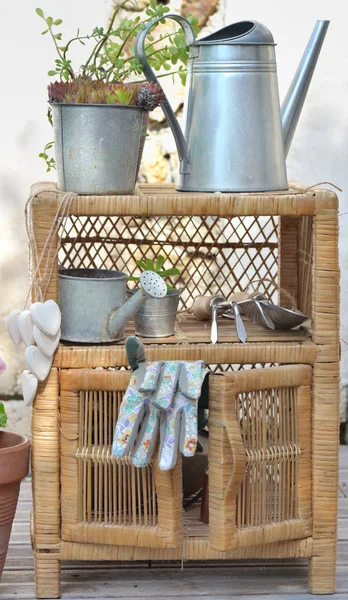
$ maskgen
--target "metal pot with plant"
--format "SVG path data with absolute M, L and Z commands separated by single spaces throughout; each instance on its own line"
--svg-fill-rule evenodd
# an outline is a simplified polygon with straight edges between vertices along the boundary
M 28 475 L 29 465 L 30 441 L 25 437 L 19 434 L 5 431 L 3 429 L 6 425 L 7 419 L 4 404 L 0 401 L 0 579 L 4 567 L 13 521 L 15 515 L 21 480 Z M 6 367 L 4 362 L 0 357 L 0 374 L 2 374 Z
M 49 142 L 40 154 L 47 164 L 47 171 L 57 167 L 58 189 L 83 194 L 126 194 L 134 191 L 147 131 L 149 112 L 161 104 L 165 98 L 161 88 L 158 84 L 149 83 L 142 78 L 142 66 L 134 54 L 134 44 L 137 34 L 154 19 L 161 19 L 162 23 L 169 8 L 155 0 L 151 0 L 143 16 L 138 15 L 134 18 L 120 17 L 123 9 L 140 10 L 134 0 L 126 0 L 115 5 L 107 30 L 96 26 L 90 34 L 81 34 L 79 29 L 73 38 L 66 42 L 62 41 L 61 20 L 46 16 L 40 7 L 35 11 L 45 22 L 46 27 L 42 34 L 50 34 L 57 52 L 54 69 L 48 72 L 48 76 L 60 78 L 48 86 L 49 104 L 48 117 L 54 128 L 54 142 Z M 164 72 L 159 76 L 177 74 L 184 85 L 188 54 L 183 31 L 176 31 L 155 37 L 151 29 L 145 49 L 150 64 L 155 70 Z M 77 43 L 85 45 L 87 54 L 84 64 L 75 71 L 70 58 L 71 48 Z M 197 19 L 189 17 L 191 25 L 197 32 Z M 48 155 L 54 143 L 55 159 Z M 134 76 L 135 81 L 127 81 Z
M 163 298 L 146 300 L 142 306 L 134 316 L 135 333 L 141 337 L 148 337 L 155 338 L 168 337 L 174 334 L 175 323 L 180 296 L 184 288 L 174 288 L 170 283 L 166 282 L 167 288 L 167 294 Z M 143 271 L 151 271 L 159 275 L 164 278 L 180 275 L 179 269 L 175 267 L 168 268 L 164 268 L 165 259 L 161 254 L 154 260 L 147 258 L 136 261 L 137 266 Z M 140 276 L 131 276 L 126 279 L 129 281 L 140 281 Z M 135 290 L 127 292 L 131 295 Z

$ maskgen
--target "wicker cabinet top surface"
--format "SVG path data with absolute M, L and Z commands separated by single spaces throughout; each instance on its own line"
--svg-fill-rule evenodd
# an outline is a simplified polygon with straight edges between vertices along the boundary
M 255 193 L 210 193 L 178 192 L 173 184 L 140 184 L 134 195 L 122 196 L 76 196 L 71 207 L 71 214 L 76 215 L 173 215 L 214 215 L 227 217 L 232 216 L 255 215 L 314 215 L 320 212 L 321 207 L 337 209 L 338 200 L 336 194 L 329 190 L 315 189 L 295 182 L 291 182 L 289 189 L 282 191 Z M 53 208 L 57 206 L 64 192 L 58 192 L 55 182 L 37 182 L 32 187 L 32 194 L 37 196 L 35 204 Z

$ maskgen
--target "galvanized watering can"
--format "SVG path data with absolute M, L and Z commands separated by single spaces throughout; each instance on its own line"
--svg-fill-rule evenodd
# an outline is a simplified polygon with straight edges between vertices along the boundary
M 243 192 L 288 189 L 285 161 L 328 26 L 329 21 L 318 21 L 315 27 L 281 109 L 279 102 L 274 40 L 270 31 L 263 25 L 255 21 L 243 21 L 228 26 L 197 41 L 190 23 L 182 16 L 172 14 L 165 16 L 178 22 L 184 30 L 187 44 L 190 48 L 185 107 L 185 136 L 167 99 L 161 105 L 174 135 L 180 160 L 180 172 L 177 185 L 177 190 L 207 192 Z M 135 54 L 142 63 L 146 79 L 159 83 L 146 58 L 144 47 L 147 32 L 161 19 L 156 19 L 138 34 L 135 44 Z
M 65 341 L 83 343 L 102 343 L 119 341 L 125 337 L 125 325 L 144 303 L 148 299 L 155 299 L 163 298 L 167 293 L 167 287 L 162 277 L 151 271 L 144 271 L 140 277 L 140 288 L 126 302 L 126 273 L 103 269 L 64 269 L 59 272 L 58 279 L 58 303 L 62 314 L 61 333 L 61 339 Z

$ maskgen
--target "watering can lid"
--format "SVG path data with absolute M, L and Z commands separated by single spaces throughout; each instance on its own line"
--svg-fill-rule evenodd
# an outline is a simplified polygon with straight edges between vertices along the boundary
M 241 21 L 227 26 L 203 38 L 196 40 L 195 45 L 207 45 L 220 44 L 229 45 L 233 44 L 244 45 L 275 45 L 273 36 L 267 27 L 256 21 L 250 21 Z

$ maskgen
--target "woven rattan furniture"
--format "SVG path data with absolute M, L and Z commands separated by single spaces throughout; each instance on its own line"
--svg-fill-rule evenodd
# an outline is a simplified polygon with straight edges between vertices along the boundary
M 310 590 L 317 594 L 333 593 L 335 586 L 339 405 L 339 294 L 337 197 L 333 192 L 294 185 L 287 191 L 269 194 L 178 194 L 171 185 L 143 185 L 137 195 L 126 197 L 76 197 L 72 203 L 69 221 L 54 240 L 53 251 L 60 240 L 59 263 L 66 267 L 103 267 L 134 272 L 136 259 L 161 253 L 182 269 L 182 282 L 185 286 L 175 337 L 159 340 L 146 340 L 148 359 L 203 359 L 215 373 L 210 377 L 209 444 L 209 525 L 199 521 L 199 505 L 183 512 L 181 460 L 171 472 L 159 472 L 155 461 L 143 470 L 111 456 L 111 440 L 120 402 L 129 379 L 124 344 L 97 346 L 59 345 L 48 380 L 40 384 L 32 415 L 32 438 L 33 508 L 32 536 L 35 555 L 37 592 L 38 598 L 57 598 L 60 593 L 60 560 L 192 560 L 244 558 L 308 558 L 310 562 Z M 248 323 L 248 343 L 239 344 L 231 320 L 220 320 L 218 345 L 209 345 L 209 323 L 196 322 L 188 310 L 195 295 L 218 292 L 226 296 L 258 280 L 257 287 L 287 307 L 293 303 L 313 320 L 311 329 L 270 332 Z M 33 219 L 39 254 L 43 247 L 62 197 L 53 185 L 37 184 L 33 187 Z M 54 263 L 47 298 L 57 299 L 58 260 Z

